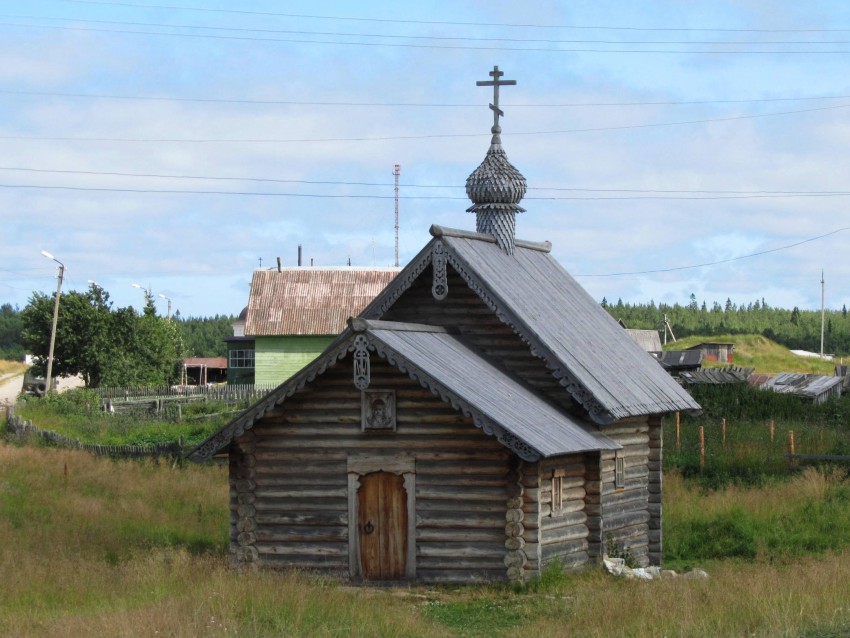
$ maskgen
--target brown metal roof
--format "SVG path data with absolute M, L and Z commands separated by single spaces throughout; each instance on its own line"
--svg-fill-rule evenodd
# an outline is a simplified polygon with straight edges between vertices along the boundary
M 279 270 L 256 270 L 253 275 L 245 331 L 245 336 L 292 335 L 336 335 L 343 330 L 349 317 L 358 315 L 386 286 L 401 269 L 395 268 L 359 268 L 355 267 L 321 268 L 292 267 Z
M 190 367 L 197 366 L 205 366 L 208 368 L 213 368 L 226 369 L 228 366 L 226 357 L 189 357 L 183 359 L 183 364 Z

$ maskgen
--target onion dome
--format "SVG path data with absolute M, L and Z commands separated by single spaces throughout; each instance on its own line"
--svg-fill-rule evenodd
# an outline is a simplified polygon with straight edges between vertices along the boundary
M 515 84 L 515 81 L 503 81 L 498 79 L 502 74 L 496 66 L 490 74 L 495 80 L 484 82 L 478 82 L 478 85 L 494 86 L 494 103 L 489 106 L 494 112 L 494 123 L 491 129 L 493 135 L 490 146 L 483 161 L 470 175 L 466 181 L 466 193 L 474 205 L 466 210 L 476 214 L 476 232 L 493 235 L 498 245 L 509 254 L 513 254 L 515 234 L 515 214 L 526 210 L 519 205 L 527 190 L 527 184 L 523 175 L 510 163 L 501 143 L 498 119 L 502 112 L 498 106 L 498 89 L 500 85 Z

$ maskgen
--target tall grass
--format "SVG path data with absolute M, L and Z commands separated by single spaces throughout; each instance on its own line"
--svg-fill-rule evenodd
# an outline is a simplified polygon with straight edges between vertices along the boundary
M 183 437 L 186 445 L 198 444 L 230 421 L 240 406 L 228 405 L 222 402 L 195 402 L 187 404 L 183 411 L 184 419 L 179 421 L 155 415 L 110 415 L 101 411 L 99 394 L 95 390 L 75 389 L 61 394 L 51 394 L 43 398 L 28 397 L 18 403 L 16 413 L 23 418 L 31 420 L 39 429 L 54 431 L 74 439 L 78 439 L 86 443 L 105 445 L 149 445 L 173 442 Z
M 780 560 L 760 546 L 751 560 L 701 560 L 712 576 L 708 581 L 670 580 L 639 582 L 616 580 L 599 570 L 569 576 L 550 570 L 540 582 L 523 588 L 499 586 L 378 589 L 353 587 L 308 573 L 231 570 L 225 541 L 229 522 L 226 468 L 219 466 L 191 466 L 175 469 L 168 464 L 110 461 L 79 452 L 0 446 L 0 635 L 17 636 L 414 636 L 646 636 L 811 636 L 846 635 L 850 630 L 850 552 L 838 543 L 812 556 L 808 547 Z M 755 489 L 740 486 L 707 493 L 675 474 L 666 476 L 665 542 L 676 547 L 688 525 L 735 509 L 757 520 L 789 518 L 807 501 L 824 511 L 847 510 L 846 481 L 838 474 L 813 472 L 784 483 Z M 847 513 L 835 519 L 847 530 Z M 824 519 L 801 517 L 817 527 Z

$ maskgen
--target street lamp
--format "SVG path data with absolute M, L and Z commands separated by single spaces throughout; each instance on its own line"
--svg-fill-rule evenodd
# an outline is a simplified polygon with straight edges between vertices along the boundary
M 59 305 L 64 272 L 64 264 L 58 260 L 50 253 L 46 251 L 41 251 L 42 255 L 56 262 L 59 266 L 58 280 L 55 298 L 50 341 L 46 374 L 46 387 L 45 394 L 51 391 L 52 370 L 53 366 L 55 341 L 57 326 Z
M 157 294 L 161 298 L 165 299 L 167 302 L 167 319 L 170 319 L 171 311 L 172 300 L 168 297 L 165 295 L 161 293 Z

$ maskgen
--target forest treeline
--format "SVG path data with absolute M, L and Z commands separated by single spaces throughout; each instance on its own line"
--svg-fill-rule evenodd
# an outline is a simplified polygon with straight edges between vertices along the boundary
M 688 304 L 656 304 L 652 301 L 646 304 L 612 303 L 603 297 L 602 306 L 616 319 L 621 319 L 628 328 L 656 329 L 663 335 L 663 321 L 666 316 L 677 338 L 695 335 L 706 336 L 745 334 L 761 334 L 791 349 L 820 351 L 821 315 L 819 310 L 772 308 L 763 298 L 747 304 L 736 305 L 727 299 L 725 304 L 700 302 L 692 295 Z M 184 356 L 207 357 L 226 356 L 224 337 L 232 334 L 233 317 L 224 315 L 182 318 L 177 314 L 175 319 L 182 338 Z M 7 303 L 0 306 L 0 359 L 21 360 L 24 354 L 22 330 L 21 310 Z M 850 354 L 850 319 L 846 306 L 840 310 L 826 310 L 824 325 L 824 350 L 841 356 Z
M 760 334 L 788 348 L 819 352 L 821 336 L 821 310 L 782 309 L 769 306 L 764 299 L 745 304 L 737 305 L 728 300 L 722 305 L 715 301 L 709 306 L 692 295 L 687 305 L 655 304 L 652 300 L 647 304 L 628 304 L 619 300 L 613 304 L 603 297 L 602 305 L 615 319 L 619 319 L 629 328 L 658 330 L 663 337 L 665 315 L 677 339 L 694 335 L 707 336 L 746 334 Z M 824 314 L 824 352 L 840 355 L 850 354 L 850 318 L 845 304 L 841 310 L 826 310 Z

